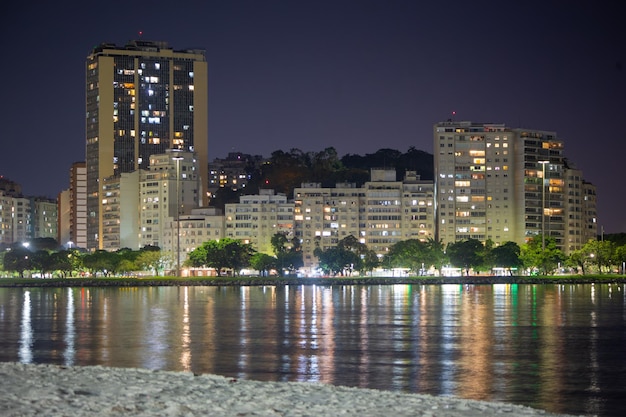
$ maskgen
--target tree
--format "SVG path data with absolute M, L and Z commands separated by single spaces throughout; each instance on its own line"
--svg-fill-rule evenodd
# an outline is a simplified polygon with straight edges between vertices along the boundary
M 506 269 L 511 276 L 512 274 L 512 269 L 521 267 L 523 265 L 520 258 L 521 248 L 517 243 L 508 241 L 510 242 L 505 242 L 501 245 L 491 249 L 491 258 L 494 264 L 494 266 Z
M 54 238 L 47 237 L 45 238 L 35 238 L 28 241 L 28 247 L 31 251 L 35 252 L 41 250 L 45 250 L 49 252 L 55 252 L 61 250 L 62 248 Z
M 233 270 L 235 276 L 241 268 L 250 264 L 251 258 L 255 251 L 250 244 L 245 244 L 239 240 L 228 238 L 223 238 L 219 240 L 213 240 L 207 241 L 190 253 L 188 259 L 191 266 L 199 267 L 203 266 L 215 269 L 217 276 L 221 276 L 222 269 L 229 268 Z
M 62 250 L 64 251 L 55 252 L 50 255 L 50 262 L 51 270 L 55 271 L 59 271 L 59 275 L 63 278 L 70 276 L 72 271 L 74 268 L 74 263 L 72 259 L 74 255 L 71 250 Z
M 360 267 L 361 259 L 356 248 L 359 243 L 353 236 L 349 236 L 339 241 L 338 245 L 324 250 L 319 247 L 319 239 L 316 240 L 316 247 L 313 254 L 318 258 L 320 268 L 325 274 L 333 276 L 350 274 L 354 270 Z
M 582 248 L 583 252 L 589 255 L 590 263 L 596 266 L 598 273 L 602 274 L 609 271 L 615 257 L 615 245 L 612 241 L 596 240 L 591 239 Z
M 117 270 L 117 268 L 121 259 L 118 254 L 104 250 L 98 250 L 92 253 L 86 254 L 83 257 L 83 263 L 85 267 L 89 269 L 92 274 L 102 273 L 102 275 L 107 276 L 114 274 Z
M 564 261 L 566 258 L 561 250 L 557 248 L 555 238 L 548 236 L 543 239 L 541 235 L 532 237 L 528 242 L 521 246 L 520 257 L 523 263 L 524 267 L 531 269 L 535 268 L 539 270 L 542 275 L 552 275 L 560 263 Z
M 251 258 L 250 263 L 251 267 L 259 272 L 261 276 L 268 276 L 270 270 L 276 268 L 277 262 L 276 258 L 264 253 L 256 252 Z
M 588 263 L 589 265 L 590 259 L 589 254 L 582 248 L 572 252 L 569 256 L 565 261 L 568 266 L 577 270 L 580 268 L 582 275 L 586 274 Z
M 293 274 L 304 265 L 301 248 L 300 241 L 296 238 L 289 240 L 285 233 L 275 233 L 271 239 L 271 244 L 276 256 L 276 267 L 280 275 L 283 276 L 286 270 L 289 274 Z
M 130 259 L 122 259 L 119 264 L 118 267 L 118 272 L 123 275 L 128 275 L 132 272 L 137 270 L 140 269 L 135 261 L 131 261 Z
M 376 268 L 380 265 L 380 260 L 376 252 L 370 249 L 368 249 L 361 253 L 360 258 L 361 258 L 360 263 L 359 270 L 365 274 L 370 273 Z
M 626 274 L 626 271 L 624 267 L 626 264 L 626 245 L 622 245 L 615 248 L 615 256 L 614 260 L 622 274 Z
M 485 252 L 485 247 L 479 240 L 473 239 L 469 239 L 461 241 L 448 244 L 447 249 L 447 253 L 452 264 L 465 270 L 466 275 L 469 275 L 470 269 L 479 269 L 484 264 Z
M 159 271 L 164 271 L 167 265 L 171 264 L 171 260 L 169 256 L 165 255 L 159 250 L 142 250 L 138 255 L 134 264 L 138 266 L 142 269 L 152 271 L 156 277 L 160 275 Z M 129 261 L 128 259 L 125 261 Z
M 38 270 L 40 277 L 45 277 L 51 270 L 52 263 L 50 253 L 46 250 L 38 250 L 30 255 L 31 263 L 31 270 Z
M 340 273 L 342 276 L 346 268 L 347 262 L 345 258 L 346 252 L 345 250 L 336 246 L 323 250 L 317 246 L 314 250 L 314 254 L 318 259 L 319 267 L 325 275 L 335 276 Z
M 31 269 L 31 263 L 29 257 L 32 253 L 21 245 L 14 245 L 14 247 L 7 251 L 4 256 L 4 270 L 9 271 L 17 272 L 20 278 L 24 278 L 24 272 Z
M 440 240 L 438 241 L 433 238 L 428 238 L 426 242 L 427 248 L 428 257 L 430 260 L 428 263 L 436 269 L 439 273 L 439 275 L 442 275 L 442 270 L 444 265 L 449 262 L 448 256 L 447 256 L 443 242 Z
M 236 240 L 231 239 L 229 242 L 226 242 L 223 249 L 226 253 L 227 266 L 232 269 L 234 276 L 238 275 L 240 270 L 245 267 L 250 265 L 250 260 L 255 252 L 251 244 Z
M 427 252 L 428 252 L 427 244 L 417 239 L 407 239 L 409 240 L 400 241 L 391 246 L 385 257 L 384 262 L 385 265 L 390 268 L 408 268 L 412 273 L 421 275 L 424 269 L 430 268 Z

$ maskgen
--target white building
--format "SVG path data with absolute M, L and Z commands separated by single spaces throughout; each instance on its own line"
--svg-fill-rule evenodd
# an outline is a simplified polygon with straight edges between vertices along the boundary
M 523 244 L 531 238 L 542 234 L 554 238 L 558 246 L 567 253 L 580 244 L 579 239 L 574 237 L 582 232 L 578 227 L 588 228 L 566 218 L 566 207 L 569 201 L 566 195 L 566 173 L 568 168 L 563 153 L 564 145 L 554 132 L 525 129 L 514 129 L 501 124 L 479 124 L 466 121 L 447 121 L 434 125 L 434 158 L 436 189 L 436 212 L 437 238 L 445 244 L 468 239 L 491 240 L 497 245 L 509 241 Z M 582 182 L 582 172 L 578 181 Z
M 348 183 L 340 183 L 332 188 L 322 188 L 318 183 L 307 183 L 294 190 L 296 236 L 301 239 L 304 264 L 307 272 L 317 267 L 318 261 L 314 254 L 315 248 L 319 247 L 323 250 L 336 246 L 339 241 L 351 235 L 372 250 L 380 257 L 384 256 L 392 245 L 402 240 L 413 239 L 424 241 L 434 237 L 434 182 L 419 179 L 414 172 L 408 170 L 403 181 L 396 181 L 396 171 L 387 169 L 371 169 L 371 180 L 361 187 Z
M 190 152 L 167 150 L 165 154 L 151 155 L 149 170 L 139 170 L 104 179 L 101 192 L 102 224 L 105 235 L 100 239 L 105 250 L 113 251 L 123 248 L 135 250 L 148 246 L 156 246 L 162 248 L 165 241 L 164 237 L 170 233 L 171 221 L 179 216 L 191 213 L 191 210 L 198 207 L 200 186 L 196 156 Z
M 166 226 L 163 230 L 161 248 L 163 252 L 172 254 L 172 259 L 174 263 L 173 267 L 177 266 L 177 255 L 181 266 L 183 276 L 190 276 L 189 269 L 184 267 L 184 264 L 187 259 L 190 252 L 203 244 L 201 243 L 211 240 L 221 240 L 224 236 L 224 217 L 218 208 L 208 207 L 210 208 L 193 208 L 189 214 L 180 214 L 178 223 L 175 217 L 168 217 L 165 222 Z M 198 275 L 199 271 L 195 271 L 192 275 Z
M 289 201 L 284 194 L 275 194 L 274 190 L 262 189 L 258 195 L 249 195 L 241 196 L 239 203 L 225 204 L 225 237 L 241 240 L 245 243 L 249 243 L 259 252 L 274 256 L 274 251 L 271 244 L 271 238 L 278 233 L 283 233 L 291 240 L 294 236 L 294 203 Z
M 365 194 L 363 188 L 358 188 L 352 183 L 339 183 L 334 187 L 323 187 L 318 183 L 304 183 L 301 187 L 294 189 L 294 212 L 295 234 L 301 241 L 301 249 L 303 254 L 304 268 L 310 270 L 317 267 L 318 261 L 314 254 L 315 247 L 326 250 L 337 245 L 340 240 L 351 235 L 358 238 L 360 242 L 365 243 L 361 232 L 364 225 L 361 214 L 365 203 Z
M 164 234 L 168 232 L 166 219 L 171 218 L 176 219 L 177 215 L 190 214 L 192 209 L 199 207 L 200 203 L 200 180 L 197 166 L 198 162 L 193 153 L 173 150 L 168 150 L 165 154 L 151 155 L 149 171 L 143 171 L 139 190 L 140 206 L 140 225 L 139 244 L 141 248 L 147 245 L 162 247 Z

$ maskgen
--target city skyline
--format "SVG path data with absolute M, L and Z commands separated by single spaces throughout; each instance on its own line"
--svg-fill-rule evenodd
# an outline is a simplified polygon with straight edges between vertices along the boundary
M 625 30 L 619 23 L 616 4 L 569 2 L 566 8 L 557 4 L 529 3 L 505 6 L 495 2 L 454 3 L 428 5 L 407 1 L 337 1 L 333 2 L 237 1 L 200 6 L 200 2 L 178 2 L 176 12 L 170 15 L 171 5 L 158 0 L 146 6 L 114 1 L 101 10 L 82 5 L 64 7 L 46 3 L 35 7 L 12 3 L 3 15 L 2 36 L 3 48 L 15 65 L 2 65 L 2 76 L 8 85 L 1 94 L 3 142 L 11 150 L 0 154 L 0 175 L 22 184 L 23 194 L 53 196 L 68 186 L 71 163 L 85 159 L 84 62 L 92 47 L 104 41 L 122 44 L 137 38 L 168 42 L 173 49 L 197 48 L 206 50 L 209 73 L 209 161 L 234 151 L 267 156 L 275 150 L 319 151 L 333 145 L 340 155 L 372 153 L 384 147 L 405 152 L 410 146 L 432 153 L 432 125 L 450 118 L 553 131 L 565 142 L 565 156 L 584 172 L 585 179 L 597 186 L 599 226 L 607 233 L 626 232 L 626 222 L 619 213 L 626 200 L 613 176 L 618 175 L 626 143 L 620 123 L 626 109 L 626 75 L 623 70 Z M 29 152 L 19 152 L 13 143 L 24 144 Z M 168 15 L 168 25 L 159 24 Z

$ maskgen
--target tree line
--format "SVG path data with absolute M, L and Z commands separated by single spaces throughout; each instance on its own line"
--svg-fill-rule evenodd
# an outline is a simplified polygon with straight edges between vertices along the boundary
M 521 246 L 514 242 L 506 242 L 497 246 L 490 241 L 484 243 L 471 239 L 447 244 L 431 239 L 424 241 L 413 239 L 401 241 L 391 246 L 387 254 L 379 256 L 353 236 L 342 238 L 335 247 L 322 248 L 317 240 L 314 255 L 318 258 L 320 271 L 327 276 L 368 275 L 378 268 L 390 271 L 397 268 L 405 270 L 409 275 L 443 274 L 444 267 L 457 268 L 463 274 L 551 275 L 557 272 L 572 274 L 590 274 L 625 273 L 626 257 L 626 239 L 619 233 L 606 239 L 590 240 L 580 249 L 567 256 L 558 248 L 554 239 L 548 236 L 536 236 Z M 103 276 L 122 276 L 145 272 L 158 276 L 174 272 L 174 254 L 162 252 L 159 247 L 147 246 L 139 250 L 123 249 L 113 252 L 101 250 L 93 252 L 59 248 L 54 239 L 33 239 L 28 245 L 15 244 L 0 253 L 0 264 L 5 275 L 50 277 Z M 278 275 L 296 275 L 304 264 L 300 243 L 297 238 L 289 239 L 283 233 L 277 233 L 271 239 L 273 255 L 258 252 L 248 243 L 230 238 L 206 241 L 189 254 L 184 266 L 192 268 L 213 268 L 218 276 L 225 274 L 238 275 L 245 267 L 256 271 L 259 276 Z

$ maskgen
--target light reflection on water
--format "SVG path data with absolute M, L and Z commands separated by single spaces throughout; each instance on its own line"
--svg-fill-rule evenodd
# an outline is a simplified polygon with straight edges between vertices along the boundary
M 626 359 L 622 356 L 626 342 L 625 285 L 499 285 L 361 286 L 82 288 L 65 289 L 45 288 L 0 288 L 0 360 L 71 365 L 100 365 L 212 373 L 244 379 L 315 382 L 523 404 L 557 413 L 609 415 L 623 415 L 626 409 L 621 400 L 626 391 Z

